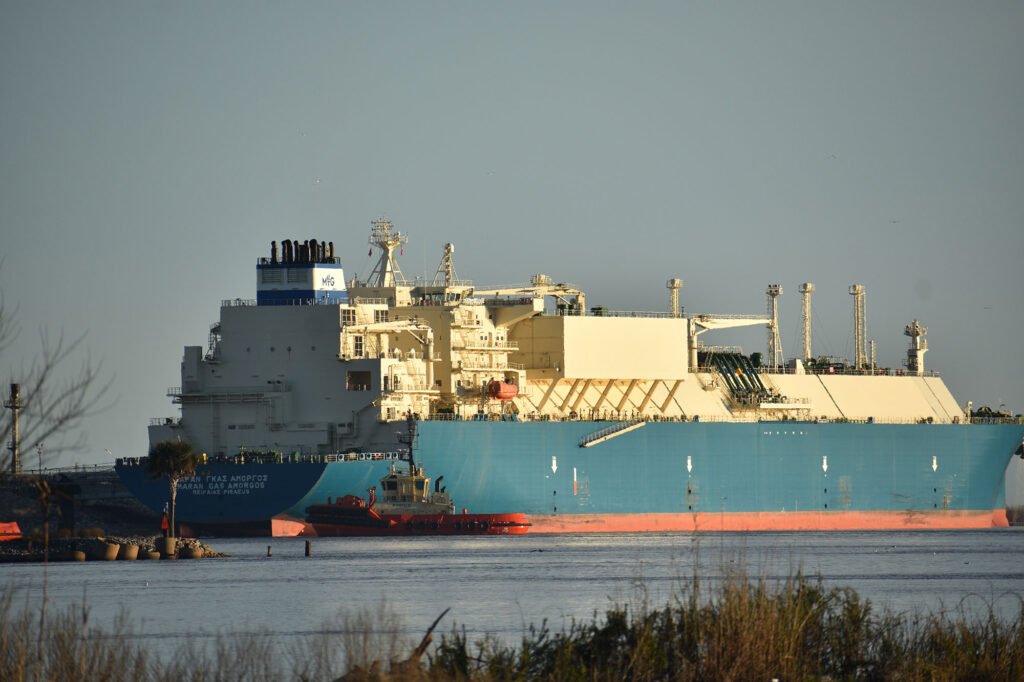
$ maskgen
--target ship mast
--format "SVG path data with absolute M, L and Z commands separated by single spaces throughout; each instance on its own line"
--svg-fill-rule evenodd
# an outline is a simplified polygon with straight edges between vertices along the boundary
M 408 459 L 410 470 L 410 476 L 416 476 L 416 469 L 414 459 L 414 443 L 416 436 L 416 421 L 414 415 L 410 409 L 406 419 L 407 427 L 407 433 L 403 434 L 399 433 L 397 437 L 398 441 L 408 445 Z
M 927 340 L 923 338 L 927 332 L 927 328 L 919 324 L 918 320 L 915 319 L 911 324 L 906 326 L 904 334 L 910 338 L 910 345 L 907 352 L 907 359 L 904 363 L 910 372 L 919 376 L 924 374 L 924 355 L 928 349 Z
M 451 243 L 446 243 L 443 248 L 442 259 L 432 282 L 432 286 L 442 286 L 449 287 L 456 283 L 457 278 L 452 257 L 454 250 L 454 245 Z
M 370 276 L 369 283 L 371 287 L 392 287 L 398 285 L 406 285 L 406 281 L 400 270 L 393 252 L 408 242 L 408 236 L 401 233 L 394 229 L 392 222 L 382 217 L 373 221 L 369 244 L 382 250 L 379 260 Z

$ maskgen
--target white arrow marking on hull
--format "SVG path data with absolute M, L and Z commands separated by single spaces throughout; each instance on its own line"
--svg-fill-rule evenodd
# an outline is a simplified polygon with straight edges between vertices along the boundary
M 553 473 L 557 473 L 557 458 L 556 456 L 552 456 L 552 460 L 551 469 Z
M 822 466 L 823 472 L 827 473 L 828 467 L 827 456 L 823 455 L 823 459 Z
M 937 469 L 937 456 L 933 455 L 932 460 L 932 469 L 934 473 Z
M 688 473 L 693 471 L 692 470 L 692 460 L 691 456 L 687 456 L 687 462 L 686 466 Z

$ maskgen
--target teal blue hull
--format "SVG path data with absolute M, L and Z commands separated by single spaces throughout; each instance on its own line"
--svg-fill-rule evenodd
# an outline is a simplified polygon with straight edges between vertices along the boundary
M 822 518 L 822 527 L 893 527 L 894 519 L 914 519 L 917 526 L 951 527 L 1001 524 L 1005 467 L 1024 436 L 1023 425 L 906 425 L 788 422 L 735 423 L 653 422 L 590 447 L 579 447 L 584 437 L 610 425 L 606 422 L 425 422 L 420 423 L 416 459 L 434 479 L 441 476 L 457 507 L 476 513 L 524 512 L 537 520 L 534 530 L 601 529 L 655 530 L 693 525 L 693 519 L 733 515 L 745 520 L 738 527 L 807 528 L 807 518 Z M 332 462 L 317 487 L 292 509 L 300 514 L 304 505 L 347 494 L 363 495 L 386 471 L 388 462 Z M 576 529 L 572 518 L 589 521 Z

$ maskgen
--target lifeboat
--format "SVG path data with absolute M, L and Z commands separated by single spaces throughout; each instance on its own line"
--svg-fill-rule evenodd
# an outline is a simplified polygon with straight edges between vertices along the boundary
M 518 388 L 516 385 L 501 381 L 494 380 L 489 383 L 487 387 L 487 393 L 491 398 L 499 400 L 510 400 L 516 397 L 518 393 Z

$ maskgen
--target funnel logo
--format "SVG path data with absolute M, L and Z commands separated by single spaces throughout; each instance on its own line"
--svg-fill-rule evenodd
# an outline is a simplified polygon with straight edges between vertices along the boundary
M 329 287 L 333 287 L 335 285 L 335 281 L 334 276 L 328 275 L 322 278 L 321 286 Z

